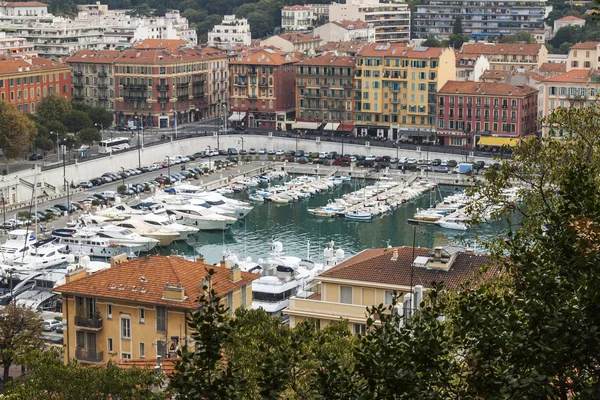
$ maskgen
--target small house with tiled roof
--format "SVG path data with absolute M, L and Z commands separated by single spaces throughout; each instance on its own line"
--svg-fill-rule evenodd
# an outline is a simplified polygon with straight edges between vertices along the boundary
M 584 28 L 586 21 L 585 19 L 573 16 L 565 16 L 554 21 L 553 29 L 554 35 L 561 29 L 567 27 L 575 27 Z
M 284 33 L 272 36 L 261 41 L 259 45 L 267 47 L 271 46 L 288 53 L 295 51 L 302 52 L 308 54 L 314 54 L 315 50 L 324 42 L 320 37 L 316 37 L 307 33 L 293 32 L 295 33 Z
M 375 28 L 373 24 L 357 19 L 358 20 L 351 20 L 331 21 L 313 29 L 313 35 L 322 39 L 324 43 L 331 42 L 344 42 L 360 40 L 370 43 L 375 42 Z
M 449 289 L 458 290 L 478 280 L 488 278 L 497 272 L 494 268 L 482 269 L 491 262 L 489 257 L 457 246 L 436 247 L 435 249 L 404 247 L 371 249 L 364 251 L 319 275 L 315 280 L 319 284 L 315 290 L 290 299 L 290 306 L 284 312 L 290 316 L 290 325 L 294 326 L 300 322 L 309 319 L 318 321 L 321 327 L 342 319 L 347 320 L 353 332 L 358 333 L 364 331 L 367 317 L 367 307 L 381 304 L 390 305 L 395 294 L 401 298 L 419 284 L 425 291 L 431 288 L 434 282 L 439 282 Z
M 567 71 L 575 69 L 590 69 L 594 70 L 600 68 L 600 63 L 598 59 L 600 55 L 600 42 L 589 41 L 578 43 L 570 47 L 566 65 Z
M 460 55 L 484 55 L 489 61 L 491 70 L 510 71 L 521 69 L 536 69 L 545 62 L 547 62 L 548 52 L 544 44 L 518 44 L 496 43 L 484 43 L 478 42 L 476 43 L 464 43 L 460 50 Z
M 76 270 L 67 274 L 65 284 L 54 289 L 63 297 L 65 360 L 74 359 L 84 363 L 95 364 L 106 362 L 111 359 L 123 360 L 174 356 L 179 345 L 190 338 L 190 330 L 186 321 L 198 307 L 197 299 L 203 294 L 205 285 L 214 289 L 222 299 L 223 304 L 233 312 L 236 308 L 250 305 L 252 300 L 252 282 L 259 275 L 243 272 L 236 266 L 228 266 L 224 261 L 218 266 L 207 265 L 203 260 L 191 261 L 179 256 L 150 256 L 134 259 L 86 277 L 84 270 Z M 215 275 L 208 275 L 211 268 Z

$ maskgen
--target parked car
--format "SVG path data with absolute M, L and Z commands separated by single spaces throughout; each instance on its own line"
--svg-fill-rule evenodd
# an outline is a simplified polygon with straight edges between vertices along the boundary
M 228 155 L 230 155 L 234 156 L 238 155 L 238 153 L 237 149 L 233 148 L 229 148 L 227 151 Z
M 60 323 L 56 326 L 56 330 L 55 328 L 56 333 L 63 333 L 63 325 L 64 324 Z
M 351 162 L 350 158 L 345 157 L 341 157 L 333 161 L 333 165 L 335 165 L 345 167 L 350 166 Z
M 42 323 L 42 329 L 45 331 L 54 331 L 57 329 L 58 325 L 62 325 L 63 324 L 59 321 L 55 320 L 44 320 Z
M 250 148 L 249 150 L 249 154 L 252 155 L 258 154 L 257 153 L 255 148 Z
M 59 209 L 51 207 L 49 207 L 43 210 L 47 214 L 51 214 L 55 216 L 59 216 L 61 215 L 61 211 Z
M 239 153 L 239 155 L 246 155 L 249 153 L 245 150 L 240 150 Z
M 266 148 L 260 148 L 258 152 L 259 155 L 265 155 L 267 151 Z
M 268 155 L 275 155 L 276 153 L 277 152 L 273 149 L 268 149 L 267 152 Z
M 295 157 L 304 157 L 305 155 L 305 154 L 304 150 L 297 150 L 295 153 Z
M 127 126 L 121 125 L 117 125 L 116 128 L 117 131 L 129 131 L 129 128 Z
M 364 161 L 367 162 L 374 162 L 376 159 L 377 158 L 373 155 L 369 155 L 365 157 Z
M 291 156 L 287 156 L 283 158 L 282 161 L 293 162 L 295 161 L 295 158 Z
M 219 149 L 221 150 L 218 150 L 218 154 L 216 155 L 221 155 L 225 156 L 229 154 L 228 153 L 227 150 L 223 149 Z
M 0 225 L 3 229 L 10 230 L 15 228 L 18 227 L 18 224 L 16 220 L 14 219 L 9 219 L 5 221 Z
M 93 184 L 89 181 L 82 181 L 78 183 L 77 186 L 78 187 L 86 189 L 92 188 L 93 186 Z
M 35 153 L 37 154 L 32 154 L 29 158 L 30 161 L 35 161 L 44 159 L 42 154 Z
M 94 178 L 90 180 L 90 183 L 95 186 L 99 186 L 103 184 L 105 182 L 100 178 Z
M 435 172 L 442 173 L 447 173 L 449 172 L 449 168 L 446 166 L 441 166 L 441 165 L 433 168 L 434 173 Z
M 435 167 L 436 166 L 440 166 L 441 164 L 441 159 L 434 159 L 431 161 L 431 165 Z
M 453 168 L 457 166 L 458 164 L 456 160 L 448 160 L 447 165 L 449 168 Z

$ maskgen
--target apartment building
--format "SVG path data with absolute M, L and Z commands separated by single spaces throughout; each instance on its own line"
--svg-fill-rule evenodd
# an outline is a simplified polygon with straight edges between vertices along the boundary
M 582 28 L 586 25 L 586 20 L 584 19 L 573 16 L 565 16 L 554 21 L 553 31 L 555 35 L 561 28 L 570 27 L 577 27 Z
M 486 57 L 490 64 L 490 69 L 494 70 L 511 71 L 521 69 L 527 70 L 538 69 L 543 63 L 547 62 L 548 52 L 544 44 L 513 44 L 491 43 L 464 43 L 459 52 L 460 55 L 478 56 L 482 55 Z
M 209 115 L 211 108 L 215 108 L 212 102 L 216 100 L 213 94 L 208 95 L 207 90 L 216 90 L 221 97 L 220 88 L 226 87 L 220 80 L 207 84 L 209 76 L 214 80 L 219 72 L 219 68 L 215 69 L 217 62 L 209 61 L 209 57 L 201 49 L 183 48 L 174 48 L 164 41 L 163 49 L 142 48 L 126 50 L 120 53 L 114 64 L 115 86 L 115 123 L 121 125 L 140 118 L 145 126 L 152 126 L 162 128 L 172 127 L 176 118 L 177 125 L 195 121 Z M 225 60 L 220 70 L 223 74 L 226 69 Z
M 452 0 L 427 0 L 417 6 L 414 15 L 414 32 L 416 37 L 425 38 L 431 34 L 439 39 L 446 39 L 453 33 L 453 25 L 458 17 L 462 23 L 463 33 L 477 40 L 484 40 L 488 38 L 494 38 L 505 35 L 512 35 L 519 31 L 526 31 L 530 32 L 540 29 L 544 29 L 544 20 L 547 16 L 547 0 L 526 0 L 518 2 L 501 2 L 490 0 L 459 2 Z
M 419 285 L 427 292 L 433 282 L 441 282 L 449 289 L 460 289 L 462 283 L 476 281 L 482 266 L 489 263 L 489 257 L 455 246 L 446 246 L 433 249 L 403 247 L 366 250 L 316 277 L 317 288 L 301 296 L 291 297 L 289 307 L 283 312 L 290 316 L 290 323 L 292 327 L 305 320 L 317 321 L 321 328 L 343 319 L 348 321 L 349 327 L 353 333 L 365 333 L 368 307 L 382 304 L 391 306 L 394 295 L 398 296 L 402 305 L 402 297 Z M 491 268 L 479 277 L 483 280 L 493 275 L 496 271 Z
M 230 90 L 230 105 L 231 113 L 229 120 L 233 126 L 240 126 L 276 130 L 284 130 L 288 129 L 286 121 L 294 120 L 296 92 L 296 76 L 295 65 L 299 60 L 281 51 L 268 48 L 261 48 L 247 51 L 229 60 Z
M 331 4 L 329 8 L 329 20 L 338 22 L 346 20 L 354 21 L 358 19 L 372 25 L 375 29 L 375 41 L 382 42 L 410 41 L 410 29 L 411 13 L 406 3 L 380 3 L 379 0 L 347 0 L 345 4 L 335 3 Z
M 208 46 L 213 47 L 221 47 L 228 50 L 237 47 L 249 46 L 251 43 L 251 34 L 249 25 L 247 19 L 243 18 L 238 18 L 234 15 L 225 15 L 220 25 L 215 25 L 212 30 L 208 34 Z
M 547 117 L 558 107 L 565 108 L 589 106 L 596 103 L 600 92 L 600 74 L 597 70 L 583 69 L 573 69 L 565 73 L 548 78 L 541 83 L 540 96 L 541 109 L 542 117 Z M 565 136 L 569 132 L 558 131 L 550 132 L 550 126 L 544 124 L 542 127 L 542 133 L 544 137 L 552 136 L 557 137 Z
M 490 64 L 486 57 L 482 55 L 466 55 L 458 53 L 456 56 L 456 81 L 472 81 L 476 82 L 480 80 L 485 71 L 489 70 Z
M 441 48 L 409 47 L 400 43 L 375 43 L 363 46 L 357 54 L 355 72 L 354 120 L 357 134 L 363 136 L 384 137 L 395 140 L 401 137 L 417 143 L 432 141 L 435 133 L 436 101 L 436 91 L 448 81 L 456 78 L 456 60 L 454 50 Z
M 208 283 L 208 271 L 212 268 L 215 272 L 210 281 L 210 285 L 222 299 L 224 305 L 233 312 L 236 308 L 249 306 L 252 301 L 252 281 L 259 276 L 242 271 L 236 266 L 227 266 L 224 261 L 218 266 L 212 266 L 200 261 L 190 261 L 178 256 L 165 257 L 156 255 L 131 260 L 86 277 L 84 269 L 77 269 L 67 274 L 65 284 L 54 289 L 63 296 L 63 308 L 65 361 L 73 359 L 86 364 L 100 364 L 112 359 L 119 360 L 174 357 L 179 346 L 184 343 L 193 346 L 188 320 L 190 314 L 198 308 L 197 300 L 202 293 L 204 285 Z
M 600 66 L 600 50 L 599 52 L 600 42 L 590 42 L 584 42 L 573 45 L 569 50 L 566 66 L 567 71 L 575 69 L 598 69 Z
M 312 29 L 314 21 L 314 15 L 310 6 L 294 5 L 292 6 L 287 6 L 282 8 L 281 17 L 281 27 L 285 32 L 302 31 L 306 31 Z
M 113 50 L 102 50 L 98 51 L 86 50 L 77 52 L 64 60 L 72 68 L 72 99 L 78 101 L 82 101 L 91 106 L 98 106 L 113 111 L 115 110 L 115 72 L 114 65 L 121 52 Z
M 9 57 L 26 58 L 37 57 L 38 55 L 34 48 L 33 44 L 29 43 L 25 38 L 16 37 L 12 36 L 7 36 L 6 32 L 0 32 L 0 55 L 8 56 Z
M 326 131 L 335 131 L 341 128 L 346 131 L 352 131 L 353 127 L 352 113 L 353 109 L 353 84 L 355 57 L 339 56 L 329 53 L 315 58 L 301 61 L 296 64 L 296 128 L 310 129 L 315 130 L 321 127 Z
M 48 95 L 56 95 L 71 99 L 71 70 L 68 65 L 37 57 L 27 59 L 10 59 L 0 60 L 0 100 L 14 104 L 18 110 L 27 113 L 35 113 L 38 103 Z
M 468 148 L 488 146 L 514 146 L 519 138 L 536 132 L 538 127 L 536 122 L 537 114 L 538 90 L 526 85 L 515 86 L 504 83 L 447 81 L 437 94 L 438 109 L 437 120 L 437 141 L 442 145 Z
M 317 27 L 313 31 L 313 35 L 322 39 L 324 43 L 333 42 L 347 42 L 360 40 L 369 43 L 375 42 L 375 29 L 373 25 L 360 20 L 355 20 L 353 21 L 347 20 L 335 21 L 329 22 Z
M 306 33 L 282 33 L 284 34 L 275 35 L 261 41 L 260 42 L 260 47 L 273 47 L 287 53 L 298 52 L 311 55 L 320 47 L 323 41 L 320 37 L 316 37 Z

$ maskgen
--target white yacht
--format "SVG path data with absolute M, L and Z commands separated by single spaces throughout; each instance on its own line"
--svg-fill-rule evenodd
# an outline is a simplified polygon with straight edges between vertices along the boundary
M 34 244 L 37 240 L 33 235 L 31 231 L 26 230 L 22 229 L 16 229 L 8 232 L 8 236 L 7 240 L 4 244 L 0 245 L 0 257 L 6 254 L 11 254 L 24 253 L 28 250 L 30 245 Z
M 166 204 L 165 207 L 167 215 L 174 217 L 176 221 L 180 221 L 186 225 L 195 227 L 201 230 L 226 230 L 238 220 L 232 217 L 215 213 L 203 206 L 190 205 Z
M 53 231 L 52 235 L 58 239 L 58 243 L 65 245 L 64 253 L 79 253 L 88 254 L 93 257 L 98 257 L 109 258 L 123 253 L 132 255 L 131 254 L 148 251 L 147 242 L 132 244 L 117 240 L 104 234 L 101 235 L 98 228 L 83 227 L 81 228 L 61 228 Z M 155 246 L 158 241 L 154 239 L 147 239 L 152 241 Z
M 252 210 L 252 206 L 248 203 L 233 199 L 228 198 L 216 192 L 208 192 L 197 186 L 185 184 L 180 184 L 171 189 L 171 192 L 185 198 L 203 200 L 209 205 L 214 207 L 219 208 L 237 218 L 243 218 Z
M 175 240 L 187 240 L 191 236 L 196 234 L 199 230 L 198 228 L 181 224 L 173 220 L 166 215 L 166 210 L 162 210 L 162 212 L 158 213 L 152 213 L 132 216 L 132 218 L 137 218 L 142 219 L 145 223 L 155 227 L 177 232 L 178 236 Z
M 63 253 L 65 245 L 55 243 L 56 238 L 49 238 L 32 244 L 26 252 L 13 255 L 10 255 L 14 257 L 13 264 L 17 268 L 25 268 L 29 270 L 45 269 L 55 267 L 67 263 L 67 256 Z M 8 255 L 5 255 L 5 263 L 10 264 L 8 261 Z
M 115 221 L 112 223 L 116 226 L 130 229 L 143 237 L 153 238 L 159 241 L 159 246 L 168 246 L 179 237 L 179 233 L 173 230 L 168 230 L 148 224 L 142 219 L 134 218 L 130 218 L 120 221 Z

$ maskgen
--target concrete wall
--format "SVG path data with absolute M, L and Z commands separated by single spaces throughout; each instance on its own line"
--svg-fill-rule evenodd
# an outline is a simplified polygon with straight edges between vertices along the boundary
M 125 153 L 117 153 L 107 157 L 66 166 L 66 178 L 68 182 L 78 182 L 100 176 L 106 172 L 118 172 L 122 167 L 126 169 L 138 167 L 138 151 L 130 151 Z M 141 165 L 148 165 L 157 161 L 163 161 L 166 157 L 180 154 L 185 155 L 212 148 L 217 148 L 217 137 L 199 137 L 180 140 L 141 149 L 140 153 Z M 421 151 L 417 151 L 376 147 L 344 143 L 343 154 L 356 154 L 398 157 L 410 157 L 418 159 L 454 159 L 459 162 L 464 161 L 464 156 L 428 151 L 431 147 L 423 147 Z M 244 150 L 263 148 L 288 151 L 296 149 L 296 140 L 292 138 L 272 137 L 244 134 Z M 336 151 L 342 153 L 342 143 L 323 142 L 312 140 L 299 140 L 297 148 L 307 151 L 324 152 Z M 37 182 L 45 182 L 59 188 L 63 188 L 63 167 L 41 172 Z M 222 135 L 219 140 L 221 149 L 234 148 L 241 150 L 241 135 Z M 32 183 L 36 171 L 32 169 L 13 174 Z M 494 160 L 477 156 L 476 160 L 483 160 L 488 163 Z M 468 157 L 468 161 L 474 161 L 475 157 Z M 180 169 L 176 166 L 172 172 Z M 140 175 L 140 180 L 145 179 Z

